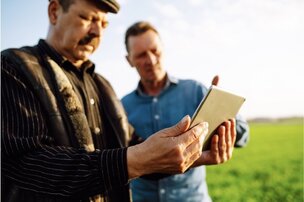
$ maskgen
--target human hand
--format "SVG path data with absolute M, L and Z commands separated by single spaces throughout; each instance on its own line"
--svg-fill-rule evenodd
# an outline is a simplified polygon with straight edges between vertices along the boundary
M 190 117 L 186 115 L 179 123 L 172 127 L 160 131 L 154 134 L 142 143 L 128 148 L 127 153 L 127 159 L 129 179 L 152 173 L 168 173 L 173 174 L 185 172 L 202 154 L 202 145 L 205 137 L 208 131 L 208 124 L 205 122 L 200 123 L 189 130 L 190 122 Z
M 210 150 L 204 151 L 203 151 L 201 156 L 193 165 L 193 167 L 201 165 L 209 165 L 220 164 L 225 162 L 231 159 L 234 147 L 234 145 L 236 138 L 236 132 L 235 119 L 231 119 L 233 120 L 225 121 L 217 130 L 217 134 L 216 134 L 212 137 Z
M 219 80 L 219 76 L 217 75 L 215 75 L 212 80 L 211 84 L 217 86 L 218 86 Z

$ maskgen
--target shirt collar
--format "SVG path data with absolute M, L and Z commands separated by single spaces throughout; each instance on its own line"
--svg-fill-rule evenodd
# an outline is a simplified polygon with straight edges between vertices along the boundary
M 173 85 L 177 85 L 179 81 L 178 78 L 172 76 L 167 73 L 166 76 L 166 83 L 164 87 L 161 91 L 160 94 L 171 86 Z M 143 87 L 140 81 L 139 81 L 136 91 L 140 96 L 146 96 L 148 95 L 144 92 Z
M 64 69 L 73 71 L 77 73 L 89 72 L 87 73 L 92 74 L 93 74 L 95 69 L 95 65 L 89 60 L 88 60 L 82 64 L 81 68 L 79 69 L 73 65 L 70 61 L 66 59 L 57 52 L 56 50 L 46 43 L 46 41 L 42 39 L 40 39 L 38 45 L 38 46 L 42 48 L 50 58 L 56 62 L 59 66 L 64 68 Z

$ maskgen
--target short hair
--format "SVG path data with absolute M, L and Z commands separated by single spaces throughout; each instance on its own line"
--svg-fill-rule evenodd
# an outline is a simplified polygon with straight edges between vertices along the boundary
M 64 12 L 67 12 L 69 8 L 75 1 L 76 0 L 59 0 L 59 4 L 60 4 Z
M 139 21 L 130 26 L 127 30 L 125 34 L 125 44 L 127 52 L 129 52 L 128 41 L 129 37 L 133 36 L 137 36 L 142 34 L 150 30 L 151 30 L 157 34 L 158 35 L 159 35 L 158 31 L 156 29 L 153 25 L 148 22 L 144 21 Z

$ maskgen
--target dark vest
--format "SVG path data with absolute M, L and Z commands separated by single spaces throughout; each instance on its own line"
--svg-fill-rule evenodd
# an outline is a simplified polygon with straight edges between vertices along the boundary
M 42 58 L 37 46 L 32 47 L 24 47 L 20 49 L 9 49 L 2 52 L 1 54 L 9 58 L 15 65 L 17 69 L 26 79 L 36 97 L 40 102 L 43 109 L 47 115 L 46 119 L 47 121 L 49 133 L 52 134 L 56 145 L 76 147 L 77 149 L 79 146 L 76 137 L 72 134 L 71 123 L 68 119 L 68 115 L 62 110 L 62 106 L 57 98 L 54 83 L 48 69 L 43 64 Z M 100 75 L 94 74 L 94 80 L 100 92 L 101 105 L 104 118 L 106 122 L 104 125 L 105 131 L 110 131 L 111 139 L 114 140 L 110 146 L 112 148 L 126 147 L 133 131 L 128 123 L 127 118 L 122 105 L 108 81 Z M 118 190 L 108 193 L 111 199 L 110 201 L 129 201 L 129 187 L 125 186 Z

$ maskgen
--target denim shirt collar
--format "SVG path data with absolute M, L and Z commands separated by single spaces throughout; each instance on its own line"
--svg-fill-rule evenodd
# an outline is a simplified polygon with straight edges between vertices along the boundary
M 173 85 L 177 85 L 179 83 L 179 79 L 170 75 L 167 72 L 166 77 L 166 83 L 164 87 L 160 92 L 159 95 L 166 90 L 171 86 Z M 143 87 L 140 81 L 139 80 L 138 85 L 136 89 L 136 93 L 140 96 L 147 97 L 152 97 L 150 96 L 144 92 Z

